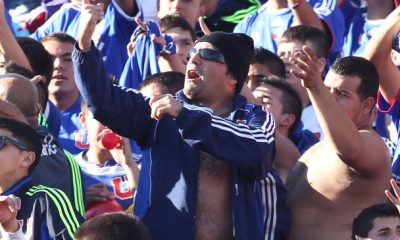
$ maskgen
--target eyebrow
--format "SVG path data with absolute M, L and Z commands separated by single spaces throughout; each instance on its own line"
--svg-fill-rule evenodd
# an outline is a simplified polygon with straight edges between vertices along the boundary
M 388 227 L 384 227 L 386 228 L 379 229 L 377 232 L 379 233 L 380 232 L 384 232 L 390 230 L 390 228 Z

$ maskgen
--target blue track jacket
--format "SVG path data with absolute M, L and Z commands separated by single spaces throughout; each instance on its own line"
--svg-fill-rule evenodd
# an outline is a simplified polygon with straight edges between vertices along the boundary
M 177 119 L 167 118 L 157 121 L 150 118 L 151 110 L 148 100 L 135 90 L 113 85 L 106 76 L 105 69 L 100 53 L 93 45 L 89 51 L 82 52 L 76 46 L 72 54 L 76 81 L 82 96 L 93 113 L 94 117 L 120 135 L 136 140 L 143 150 L 142 166 L 135 203 L 135 214 L 139 216 L 147 227 L 153 240 L 164 239 L 162 240 L 194 239 L 194 231 L 197 193 L 198 159 L 200 150 L 232 164 L 232 204 L 235 239 L 262 239 L 262 231 L 259 223 L 260 213 L 257 209 L 256 180 L 264 178 L 270 169 L 275 152 L 275 126 L 272 115 L 259 106 L 248 104 L 242 96 L 238 95 L 233 99 L 233 109 L 228 118 L 222 118 L 212 115 L 211 109 L 194 105 L 181 92 L 177 94 L 176 98 L 185 103 Z

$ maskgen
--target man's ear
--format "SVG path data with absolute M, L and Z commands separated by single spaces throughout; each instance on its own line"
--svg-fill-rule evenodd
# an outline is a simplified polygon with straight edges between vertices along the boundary
M 34 163 L 36 158 L 36 154 L 32 151 L 26 151 L 26 153 L 23 159 L 20 163 L 22 167 L 27 168 L 28 168 Z
M 283 115 L 282 113 L 279 123 L 276 124 L 279 126 L 283 126 L 281 127 L 289 128 L 295 123 L 296 119 L 296 118 L 294 114 L 284 113 Z
M 362 110 L 364 114 L 368 114 L 368 116 L 371 112 L 371 109 L 375 107 L 375 99 L 372 97 L 368 97 L 362 101 Z
M 318 68 L 321 74 L 323 72 L 326 65 L 326 59 L 322 57 L 320 59 L 319 57 L 317 61 L 318 63 Z
M 236 87 L 236 85 L 238 82 L 238 80 L 234 77 L 232 73 L 228 72 L 227 74 L 228 78 L 227 84 L 228 82 L 228 84 L 233 86 Z

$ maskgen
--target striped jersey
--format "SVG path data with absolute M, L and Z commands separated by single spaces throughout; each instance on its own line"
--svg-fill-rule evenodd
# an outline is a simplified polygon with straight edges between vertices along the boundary
M 84 196 L 82 185 L 82 178 L 79 166 L 71 154 L 63 149 L 57 140 L 49 131 L 45 126 L 39 126 L 37 130 L 38 135 L 41 137 L 43 147 L 41 156 L 38 164 L 32 173 L 32 181 L 34 185 L 44 185 L 44 186 L 57 188 L 62 190 L 68 197 L 77 211 L 83 216 L 85 215 Z M 42 115 L 40 118 L 40 123 L 46 124 L 45 119 Z
M 32 185 L 32 177 L 28 176 L 20 180 L 1 195 L 6 196 L 13 194 L 21 199 L 21 208 L 18 213 L 17 218 L 19 222 L 26 239 L 40 240 L 55 239 L 74 239 L 74 234 L 76 230 L 84 220 L 80 214 L 74 208 L 66 195 L 62 190 L 41 185 Z

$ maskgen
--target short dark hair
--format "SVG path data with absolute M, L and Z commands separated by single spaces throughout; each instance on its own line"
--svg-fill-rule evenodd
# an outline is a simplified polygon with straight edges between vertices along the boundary
M 35 76 L 33 72 L 30 70 L 26 68 L 16 64 L 14 61 L 11 61 L 7 63 L 5 67 L 6 71 L 6 73 L 15 73 L 23 76 L 29 79 L 31 79 Z
M 365 238 L 368 237 L 368 234 L 373 227 L 373 222 L 376 218 L 385 217 L 396 217 L 400 218 L 399 212 L 395 206 L 391 203 L 382 203 L 380 204 L 376 204 L 364 209 L 353 221 L 352 230 L 352 234 L 351 239 L 355 240 L 357 236 Z
M 166 71 L 168 72 L 163 72 L 154 74 L 149 76 L 142 82 L 140 84 L 138 88 L 140 90 L 149 85 L 154 84 L 158 84 L 163 87 L 163 94 L 170 94 L 175 95 L 176 93 L 177 92 L 183 88 L 184 84 L 185 75 L 183 73 L 175 71 Z
M 329 49 L 328 44 L 328 40 L 327 36 L 325 32 L 317 28 L 306 25 L 297 25 L 299 26 L 290 27 L 285 31 L 280 39 L 280 43 L 292 42 L 293 41 L 298 41 L 304 44 L 308 41 L 312 44 L 316 53 L 317 57 L 321 58 L 322 57 L 326 59 L 328 55 Z
M 34 128 L 27 124 L 13 119 L 0 117 L 0 128 L 10 132 L 14 138 L 22 143 L 31 151 L 35 153 L 35 159 L 33 163 L 28 169 L 29 175 L 32 171 L 38 165 L 42 150 L 42 143 L 41 139 Z
M 79 227 L 75 233 L 76 239 L 81 240 L 107 240 L 111 239 L 116 240 L 129 240 L 133 239 L 138 240 L 150 240 L 150 238 L 146 228 L 139 220 L 138 218 L 122 213 L 115 212 L 113 213 L 108 213 L 97 216 L 84 223 Z
M 265 85 L 269 85 L 277 89 L 282 93 L 282 97 L 278 100 L 282 103 L 283 108 L 282 112 L 284 113 L 293 114 L 296 118 L 294 123 L 289 129 L 289 135 L 291 135 L 297 127 L 301 119 L 302 109 L 302 103 L 300 97 L 296 91 L 282 78 L 280 78 L 275 76 L 271 76 L 266 79 L 261 81 L 261 86 Z
M 178 27 L 185 31 L 188 31 L 193 41 L 194 42 L 197 38 L 196 34 L 194 30 L 186 20 L 182 17 L 178 15 L 166 15 L 166 16 L 160 19 L 159 22 L 160 31 L 164 33 L 172 28 Z
M 41 43 L 31 38 L 27 37 L 16 37 L 17 41 L 19 45 L 28 59 L 34 75 L 41 75 L 46 77 L 46 86 L 47 88 L 52 77 L 53 71 L 53 60 L 51 56 Z
M 63 32 L 54 32 L 42 38 L 40 41 L 42 43 L 49 41 L 55 41 L 65 43 L 70 43 L 73 45 L 75 44 L 76 40 L 71 36 Z
M 256 63 L 266 65 L 272 74 L 279 77 L 284 78 L 286 74 L 285 69 L 285 65 L 281 58 L 280 59 L 277 55 L 270 51 L 266 49 L 262 48 L 256 48 L 252 57 L 250 61 L 250 65 Z
M 362 100 L 366 99 L 368 97 L 372 97 L 376 100 L 379 83 L 379 76 L 376 68 L 374 64 L 365 58 L 353 56 L 349 56 L 347 57 L 339 58 L 331 65 L 330 70 L 337 74 L 344 76 L 353 76 L 357 77 L 361 79 L 360 85 L 357 91 L 359 95 Z

